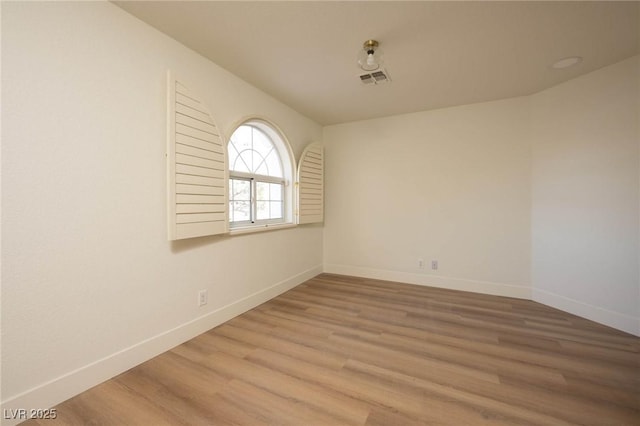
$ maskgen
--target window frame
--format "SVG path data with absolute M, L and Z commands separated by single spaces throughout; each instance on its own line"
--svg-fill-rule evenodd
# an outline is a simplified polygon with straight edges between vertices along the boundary
M 230 233 L 240 233 L 283 227 L 295 226 L 294 215 L 294 183 L 296 170 L 294 157 L 289 142 L 279 128 L 271 122 L 263 118 L 249 118 L 234 126 L 226 145 L 227 152 L 228 174 L 227 179 L 229 190 L 228 209 L 229 207 L 228 224 Z M 229 154 L 234 132 L 244 126 L 248 126 L 264 134 L 277 152 L 282 170 L 282 177 L 269 176 L 255 173 L 250 173 L 231 170 L 232 165 Z M 282 184 L 282 218 L 268 219 L 257 219 L 257 196 L 256 187 L 259 182 L 268 183 Z M 231 221 L 232 209 L 231 205 L 232 199 L 231 189 L 233 179 L 240 180 L 248 180 L 250 184 L 250 219 L 243 221 Z

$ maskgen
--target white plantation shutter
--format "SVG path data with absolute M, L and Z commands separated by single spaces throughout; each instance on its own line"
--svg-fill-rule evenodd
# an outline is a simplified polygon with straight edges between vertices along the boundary
M 227 172 L 227 157 L 222 139 L 213 119 L 205 106 L 170 72 L 168 79 L 168 142 L 167 153 L 168 185 L 168 228 L 169 240 L 174 240 L 225 233 L 228 229 L 227 192 L 228 185 Z
M 298 168 L 298 203 L 297 210 L 298 224 L 303 224 L 323 222 L 323 169 L 324 161 L 322 144 L 314 143 L 308 146 L 304 151 L 301 157 Z

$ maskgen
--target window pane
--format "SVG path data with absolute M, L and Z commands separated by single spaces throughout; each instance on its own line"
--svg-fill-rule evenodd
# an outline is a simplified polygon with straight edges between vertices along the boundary
M 233 222 L 244 221 L 250 221 L 250 203 L 247 201 L 232 201 L 230 203 L 231 217 L 233 218 Z
M 248 173 L 250 172 L 249 165 L 239 154 L 235 159 L 233 163 L 230 163 L 230 170 L 244 172 Z
M 257 201 L 256 204 L 256 219 L 258 220 L 262 220 L 269 219 L 269 202 L 267 201 Z
M 254 171 L 253 172 L 257 174 L 266 175 L 268 176 L 269 174 L 268 168 L 264 160 L 264 158 L 261 154 L 256 151 L 253 151 L 253 157 L 252 155 Z
M 252 135 L 252 128 L 248 126 L 240 126 L 233 134 L 229 143 L 229 166 L 231 170 L 246 172 L 250 172 L 251 164 L 246 158 L 240 158 L 241 152 L 252 149 L 251 137 Z
M 270 198 L 269 193 L 270 185 L 269 183 L 261 182 L 256 182 L 256 200 L 261 201 L 268 201 Z
M 270 218 L 274 219 L 278 219 L 283 217 L 282 206 L 282 202 L 273 202 L 273 200 L 270 204 Z
M 249 173 L 253 173 L 253 151 L 248 149 L 241 151 L 238 160 L 236 160 L 236 168 L 233 170 L 241 171 Z
M 282 199 L 283 185 L 279 184 L 272 184 L 274 183 L 270 184 L 270 200 L 275 201 L 281 201 Z
M 234 148 L 232 143 L 228 143 L 228 162 L 230 169 L 230 170 L 234 170 L 234 166 L 236 162 L 238 155 L 238 151 Z
M 250 182 L 246 180 L 232 179 L 230 181 L 231 192 L 230 199 L 237 201 L 250 201 Z
M 240 151 L 247 149 L 251 149 L 252 133 L 252 127 L 244 125 L 237 128 L 234 132 L 231 137 L 231 141 L 236 148 Z
M 282 168 L 279 157 L 278 153 L 275 149 L 265 158 L 265 163 L 269 171 L 269 176 L 279 177 L 283 177 L 283 173 Z
M 273 143 L 267 135 L 261 131 L 257 129 L 253 128 L 253 149 L 263 157 L 266 157 L 273 149 Z

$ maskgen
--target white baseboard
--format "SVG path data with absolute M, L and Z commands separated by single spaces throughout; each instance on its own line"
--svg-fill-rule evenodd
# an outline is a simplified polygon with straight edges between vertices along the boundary
M 580 301 L 562 296 L 554 293 L 539 289 L 533 289 L 532 300 L 552 307 L 611 327 L 640 337 L 640 318 L 630 316 L 585 303 Z
M 320 274 L 323 268 L 319 265 L 271 286 L 172 329 L 155 336 L 52 380 L 2 402 L 2 413 L 1 424 L 7 426 L 16 424 L 27 419 L 8 419 L 20 409 L 26 409 L 27 414 L 30 409 L 45 409 L 56 405 L 117 375 L 229 320 Z
M 531 288 L 527 286 L 518 286 L 500 283 L 471 280 L 434 275 L 384 270 L 345 265 L 333 264 L 324 264 L 324 272 L 368 278 L 400 282 L 419 285 L 443 288 L 487 294 L 525 299 L 531 300 Z

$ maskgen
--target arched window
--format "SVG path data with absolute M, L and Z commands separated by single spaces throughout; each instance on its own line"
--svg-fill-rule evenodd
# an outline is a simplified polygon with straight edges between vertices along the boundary
M 289 144 L 276 127 L 261 119 L 247 120 L 234 131 L 229 141 L 225 143 L 208 109 L 197 92 L 193 92 L 169 71 L 168 75 L 167 142 L 167 220 L 169 241 L 229 233 L 231 227 L 238 233 L 255 232 L 272 225 L 294 225 L 294 203 L 296 211 L 295 220 L 299 224 L 323 222 L 324 176 L 324 157 L 322 145 L 313 142 L 302 153 L 297 173 L 293 154 Z
M 292 157 L 287 143 L 273 127 L 261 120 L 250 120 L 239 126 L 232 134 L 227 147 L 229 171 L 229 221 L 231 227 L 262 226 L 272 224 L 292 222 L 292 197 L 291 184 L 293 172 Z

